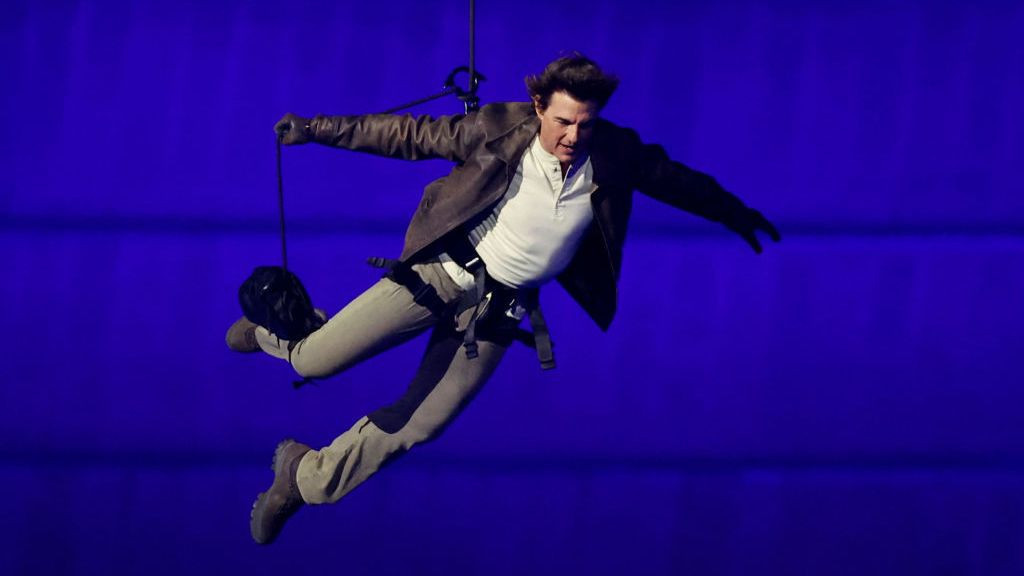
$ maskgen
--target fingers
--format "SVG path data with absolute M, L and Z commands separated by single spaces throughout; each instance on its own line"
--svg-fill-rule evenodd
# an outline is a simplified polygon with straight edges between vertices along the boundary
M 752 247 L 756 254 L 761 254 L 763 251 L 762 245 L 760 243 L 754 232 L 752 230 L 743 233 L 742 236 L 745 241 Z
M 307 120 L 294 114 L 288 113 L 283 116 L 274 126 L 274 130 L 277 135 L 285 145 L 306 143 L 309 139 L 306 129 L 308 124 Z
M 778 242 L 781 241 L 781 236 L 773 224 L 772 224 L 766 219 L 762 218 L 760 228 L 769 235 L 774 242 Z
M 763 253 L 763 248 L 756 234 L 759 230 L 769 235 L 774 242 L 780 242 L 781 236 L 775 226 L 764 217 L 761 213 L 756 210 L 748 208 L 743 214 L 743 218 L 738 222 L 730 227 L 740 235 L 751 247 L 758 254 Z
M 760 230 L 768 234 L 774 242 L 778 242 L 781 240 L 781 236 L 773 224 L 764 217 L 759 211 L 752 209 L 748 209 L 749 225 L 751 230 Z
M 275 123 L 274 128 L 275 133 L 279 135 L 283 135 L 290 131 L 293 127 L 295 115 L 287 112 L 280 120 Z

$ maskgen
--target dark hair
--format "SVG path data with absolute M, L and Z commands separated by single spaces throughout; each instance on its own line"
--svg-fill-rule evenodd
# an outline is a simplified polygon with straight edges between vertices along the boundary
M 619 84 L 619 80 L 616 76 L 604 73 L 597 63 L 576 51 L 572 55 L 559 58 L 549 63 L 541 74 L 528 76 L 525 80 L 531 98 L 537 101 L 541 110 L 546 109 L 553 93 L 559 91 L 565 91 L 575 99 L 582 102 L 593 101 L 597 103 L 599 109 L 604 107 Z

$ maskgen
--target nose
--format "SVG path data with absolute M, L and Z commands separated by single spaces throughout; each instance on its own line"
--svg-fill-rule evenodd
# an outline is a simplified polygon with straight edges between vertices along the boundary
M 565 145 L 570 146 L 575 145 L 578 139 L 578 128 L 576 125 L 572 125 L 567 127 L 565 135 L 563 139 Z

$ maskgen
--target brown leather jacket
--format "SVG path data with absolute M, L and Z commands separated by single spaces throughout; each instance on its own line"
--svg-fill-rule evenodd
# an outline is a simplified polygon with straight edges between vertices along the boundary
M 427 185 L 406 234 L 401 260 L 411 260 L 438 250 L 438 241 L 491 208 L 504 196 L 521 158 L 540 126 L 531 103 L 494 103 L 470 114 L 440 117 L 381 115 L 345 116 L 318 116 L 309 124 L 313 140 L 322 144 L 408 160 L 443 158 L 457 162 L 451 173 Z M 595 190 L 590 197 L 595 217 L 570 264 L 557 279 L 604 331 L 608 328 L 616 311 L 617 285 L 634 189 L 668 204 L 715 221 L 726 222 L 746 209 L 741 201 L 723 189 L 713 178 L 671 160 L 660 146 L 643 144 L 635 132 L 600 119 L 595 127 L 590 146 Z

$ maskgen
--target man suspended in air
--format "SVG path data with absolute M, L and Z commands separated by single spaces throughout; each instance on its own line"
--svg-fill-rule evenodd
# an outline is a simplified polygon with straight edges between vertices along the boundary
M 448 175 L 428 184 L 408 228 L 402 253 L 396 261 L 377 261 L 390 272 L 304 339 L 288 341 L 242 317 L 227 332 L 228 347 L 239 352 L 261 351 L 285 360 L 304 378 L 324 379 L 428 330 L 432 330 L 422 362 L 407 391 L 396 402 L 365 415 L 328 445 L 318 449 L 287 439 L 274 451 L 274 482 L 255 502 L 251 519 L 252 537 L 263 545 L 276 539 L 287 519 L 305 504 L 335 503 L 390 461 L 420 443 L 436 438 L 492 375 L 512 341 L 523 340 L 536 347 L 542 366 L 554 365 L 547 330 L 538 305 L 537 289 L 555 278 L 604 331 L 614 316 L 623 245 L 634 190 L 730 228 L 760 253 L 757 230 L 777 241 L 781 238 L 772 224 L 709 177 L 670 159 L 660 146 L 642 143 L 636 133 L 599 117 L 619 82 L 588 58 L 578 54 L 553 60 L 540 74 L 526 78 L 530 102 L 494 103 L 470 113 L 437 118 L 387 115 L 301 117 L 287 113 L 275 126 L 287 145 L 315 143 L 407 160 L 444 158 L 456 163 Z M 529 323 L 532 334 L 519 327 Z

